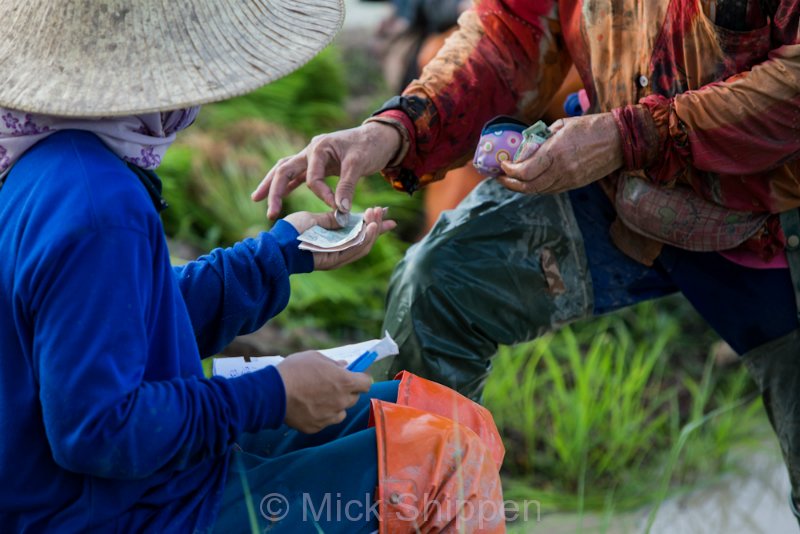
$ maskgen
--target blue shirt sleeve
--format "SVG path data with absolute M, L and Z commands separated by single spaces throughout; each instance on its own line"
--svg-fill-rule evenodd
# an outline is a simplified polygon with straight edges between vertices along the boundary
M 298 233 L 291 224 L 280 219 L 269 233 L 262 233 L 257 238 L 247 239 L 227 249 L 219 248 L 193 262 L 174 268 L 189 312 L 200 352 L 203 357 L 214 355 L 227 345 L 237 336 L 253 332 L 283 310 L 288 302 L 290 293 L 288 275 L 296 273 L 311 272 L 313 268 L 313 257 L 310 252 L 299 250 Z
M 154 353 L 153 345 L 181 347 L 180 342 L 164 343 L 164 336 L 184 336 L 179 322 L 172 323 L 174 332 L 161 331 L 160 343 L 153 343 L 151 328 L 170 301 L 181 303 L 177 293 L 162 306 L 152 295 L 175 284 L 160 285 L 158 277 L 173 277 L 168 264 L 156 265 L 152 241 L 143 233 L 123 228 L 86 231 L 68 242 L 57 244 L 58 253 L 36 268 L 30 304 L 33 330 L 32 368 L 38 382 L 44 426 L 56 463 L 69 470 L 106 478 L 123 479 L 144 478 L 162 469 L 181 469 L 208 458 L 225 454 L 239 434 L 281 425 L 285 412 L 285 394 L 279 373 L 273 367 L 235 379 L 214 378 L 209 380 L 186 373 L 163 380 L 147 380 L 147 370 L 177 358 L 175 354 Z M 221 254 L 223 263 L 232 256 Z M 191 330 L 186 319 L 185 330 Z

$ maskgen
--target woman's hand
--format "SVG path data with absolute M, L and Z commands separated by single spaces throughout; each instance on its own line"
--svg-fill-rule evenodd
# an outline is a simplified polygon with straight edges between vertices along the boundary
M 315 351 L 308 351 L 288 356 L 276 367 L 283 381 L 286 397 L 286 411 L 285 424 L 307 434 L 319 432 L 328 426 L 342 422 L 346 416 L 345 410 L 353 406 L 358 400 L 360 394 L 368 392 L 372 384 L 372 378 L 365 373 L 357 373 L 346 370 L 344 362 L 336 362 Z
M 620 168 L 624 164 L 621 140 L 616 124 L 611 113 L 602 113 L 579 117 L 562 119 L 554 123 L 550 128 L 554 135 L 543 144 L 530 146 L 516 162 L 503 162 L 502 166 L 507 176 L 497 178 L 503 186 L 511 190 L 528 194 L 554 194 L 582 187 L 609 175 Z
M 380 235 L 395 228 L 397 223 L 392 220 L 383 220 L 387 208 L 376 207 L 367 209 L 364 214 L 365 238 L 359 245 L 340 252 L 313 252 L 315 270 L 333 270 L 357 260 L 367 255 Z M 297 212 L 287 216 L 283 219 L 289 223 L 301 234 L 315 225 L 328 229 L 336 229 L 341 228 L 334 218 L 334 212 L 321 213 Z
M 297 154 L 280 160 L 269 172 L 250 197 L 256 202 L 268 197 L 268 217 L 274 220 L 280 214 L 283 197 L 305 182 L 312 191 L 331 208 L 338 209 L 343 213 L 349 213 L 357 182 L 363 176 L 372 174 L 385 168 L 400 148 L 402 140 L 399 132 L 392 126 L 375 122 L 370 122 L 358 127 L 315 137 L 307 147 Z M 340 176 L 335 195 L 324 181 L 325 176 Z

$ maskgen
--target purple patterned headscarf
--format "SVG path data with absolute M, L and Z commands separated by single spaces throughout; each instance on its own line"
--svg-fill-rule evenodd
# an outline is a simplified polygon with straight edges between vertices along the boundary
M 193 123 L 199 111 L 199 107 L 166 112 L 158 112 L 132 116 L 102 118 L 96 119 L 60 117 L 21 112 L 0 107 L 0 185 L 11 167 L 22 154 L 38 142 L 57 131 L 72 129 L 89 131 L 95 134 L 115 153 L 124 160 L 145 169 L 152 170 L 159 166 L 162 158 L 170 144 L 175 140 L 175 134 Z

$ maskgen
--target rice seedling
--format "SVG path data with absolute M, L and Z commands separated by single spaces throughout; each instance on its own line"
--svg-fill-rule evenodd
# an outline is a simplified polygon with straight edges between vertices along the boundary
M 685 373 L 670 347 L 682 334 L 681 323 L 676 317 L 659 313 L 652 303 L 637 307 L 638 324 L 663 323 L 643 339 L 620 313 L 569 327 L 522 346 L 502 348 L 495 359 L 484 398 L 503 433 L 507 448 L 505 493 L 509 499 L 539 498 L 548 509 L 593 510 L 627 509 L 659 501 L 676 485 L 696 482 L 699 477 L 715 477 L 729 467 L 727 455 L 732 445 L 750 435 L 760 405 L 750 393 L 751 385 L 744 369 L 713 372 L 713 360 L 707 357 L 704 372 L 699 378 Z M 675 456 L 683 452 L 680 463 Z

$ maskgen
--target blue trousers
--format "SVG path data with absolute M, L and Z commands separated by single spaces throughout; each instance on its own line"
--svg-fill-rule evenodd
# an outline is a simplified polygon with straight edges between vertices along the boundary
M 594 290 L 594 314 L 601 315 L 643 301 L 677 292 L 681 292 L 708 323 L 739 355 L 790 333 L 798 328 L 795 298 L 789 269 L 754 269 L 740 266 L 713 252 L 693 252 L 666 246 L 653 267 L 647 267 L 627 257 L 611 242 L 608 230 L 615 217 L 615 213 L 606 195 L 596 184 L 569 193 L 572 206 L 583 237 Z
M 348 410 L 345 421 L 310 436 L 286 427 L 243 436 L 232 456 L 220 511 L 214 531 L 228 533 L 251 532 L 251 521 L 256 521 L 258 532 L 283 533 L 370 533 L 378 529 L 377 506 L 374 499 L 378 480 L 376 433 L 374 428 L 367 428 L 371 398 L 396 402 L 399 381 L 375 383 L 369 393 L 362 396 L 356 405 Z

